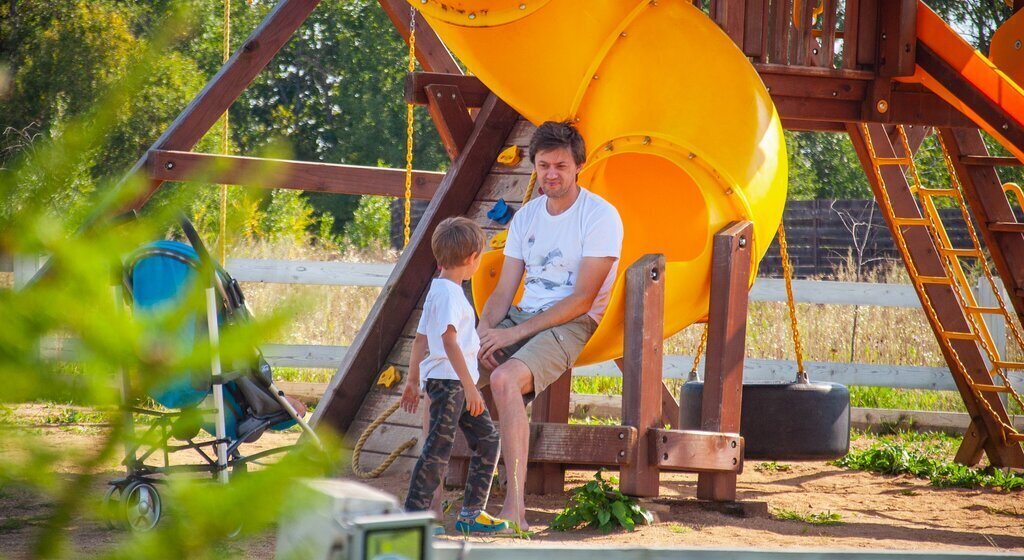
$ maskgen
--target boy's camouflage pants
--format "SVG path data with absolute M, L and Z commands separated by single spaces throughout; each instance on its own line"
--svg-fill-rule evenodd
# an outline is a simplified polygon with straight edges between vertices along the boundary
M 412 472 L 409 490 L 405 505 L 406 511 L 423 511 L 429 508 L 434 494 L 450 458 L 455 438 L 456 425 L 461 429 L 473 454 L 469 464 L 469 471 L 464 494 L 463 507 L 467 510 L 480 510 L 486 506 L 500 448 L 499 434 L 486 409 L 480 416 L 472 417 L 465 408 L 465 395 L 460 382 L 455 380 L 427 379 L 426 390 L 430 400 L 429 432 L 423 445 L 421 454 Z

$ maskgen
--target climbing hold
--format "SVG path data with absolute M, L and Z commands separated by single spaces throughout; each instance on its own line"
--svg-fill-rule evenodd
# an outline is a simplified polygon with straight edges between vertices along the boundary
M 503 249 L 506 243 L 508 232 L 507 230 L 502 230 L 493 236 L 490 241 L 489 244 L 492 249 Z
M 402 377 L 401 372 L 393 366 L 388 366 L 380 375 L 376 384 L 389 389 L 393 387 L 396 383 L 400 381 Z
M 513 213 L 512 209 L 507 204 L 504 199 L 499 199 L 494 205 L 491 210 L 487 212 L 487 217 L 502 225 L 506 224 L 511 220 Z
M 512 167 L 517 165 L 521 162 L 521 157 L 519 151 L 519 147 L 515 145 L 511 145 L 502 150 L 502 152 L 497 156 L 497 161 L 503 165 Z

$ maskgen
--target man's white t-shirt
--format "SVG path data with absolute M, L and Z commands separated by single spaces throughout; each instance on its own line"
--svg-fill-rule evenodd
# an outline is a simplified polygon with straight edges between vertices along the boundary
M 431 284 L 424 305 L 424 309 L 417 327 L 417 333 L 426 336 L 429 354 L 420 364 L 421 385 L 428 379 L 460 380 L 446 354 L 441 336 L 445 333 L 450 325 L 455 328 L 457 343 L 464 357 L 471 377 L 474 383 L 479 379 L 477 357 L 480 347 L 480 340 L 476 331 L 474 311 L 461 286 L 449 280 L 437 277 Z
M 572 294 L 575 288 L 582 257 L 615 257 L 615 261 L 588 313 L 596 322 L 600 322 L 607 304 L 616 275 L 624 236 L 622 221 L 615 207 L 597 195 L 581 188 L 580 193 L 573 205 L 563 213 L 552 216 L 547 209 L 548 196 L 542 196 L 527 203 L 513 216 L 504 251 L 504 256 L 522 260 L 525 264 L 525 292 L 518 306 L 529 312 L 543 311 Z

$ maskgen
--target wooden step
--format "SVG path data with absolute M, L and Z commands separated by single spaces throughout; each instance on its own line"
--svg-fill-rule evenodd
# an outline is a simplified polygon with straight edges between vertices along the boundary
M 1006 361 L 998 360 L 994 362 L 995 367 L 1005 370 L 1024 370 L 1024 362 Z
M 1018 222 L 992 222 L 988 223 L 988 230 L 995 232 L 1024 233 L 1024 223 Z
M 977 314 L 1002 314 L 1002 309 L 998 307 L 969 306 L 965 306 L 966 311 Z
M 959 191 L 954 188 L 930 188 L 923 186 L 918 186 L 918 194 L 927 197 L 959 197 Z
M 931 225 L 930 221 L 926 218 L 922 217 L 895 217 L 893 220 L 896 225 L 901 226 L 913 226 L 930 227 Z
M 879 157 L 875 158 L 875 162 L 879 167 L 884 166 L 890 166 L 895 165 L 906 166 L 912 163 L 910 158 L 904 157 L 895 157 L 891 158 L 887 157 Z
M 977 341 L 978 337 L 976 333 L 968 332 L 942 331 L 939 335 L 949 340 L 958 340 Z
M 1008 393 L 1011 391 L 1011 387 L 1000 385 L 978 384 L 974 384 L 974 387 L 979 391 L 985 393 Z
M 949 285 L 951 286 L 953 282 L 951 278 L 947 277 L 927 276 L 918 276 L 918 280 L 923 284 L 930 284 Z
M 982 258 L 983 256 L 981 251 L 977 249 L 968 249 L 946 248 L 944 247 L 939 249 L 941 253 L 960 258 Z

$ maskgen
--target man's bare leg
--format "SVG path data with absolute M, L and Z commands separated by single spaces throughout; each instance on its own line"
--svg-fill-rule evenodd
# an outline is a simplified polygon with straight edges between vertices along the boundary
M 510 359 L 492 372 L 490 380 L 493 396 L 500 418 L 501 452 L 508 479 L 506 495 L 500 517 L 518 524 L 521 530 L 527 530 L 529 526 L 526 520 L 524 494 L 526 477 L 529 441 L 529 426 L 523 396 L 533 390 L 533 375 L 525 363 L 516 359 Z

